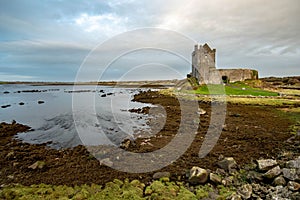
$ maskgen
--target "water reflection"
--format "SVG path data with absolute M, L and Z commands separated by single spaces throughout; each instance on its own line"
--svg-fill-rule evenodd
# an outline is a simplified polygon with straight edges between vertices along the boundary
M 125 138 L 132 138 L 134 133 L 145 132 L 149 128 L 146 124 L 147 116 L 141 114 L 131 113 L 127 111 L 132 108 L 140 108 L 148 105 L 131 101 L 133 95 L 140 91 L 138 89 L 86 86 L 81 86 L 74 91 L 72 86 L 41 86 L 19 85 L 0 85 L 0 105 L 10 105 L 10 107 L 0 108 L 0 121 L 10 122 L 15 119 L 18 123 L 27 124 L 35 130 L 27 133 L 21 133 L 16 137 L 30 143 L 44 143 L 49 142 L 49 146 L 56 148 L 63 148 L 72 147 L 82 143 L 78 136 L 76 128 L 81 129 L 86 133 L 84 144 L 94 145 L 103 144 L 119 145 Z M 81 106 L 76 109 L 72 108 L 72 96 L 81 99 Z M 74 121 L 74 112 L 76 116 L 76 127 Z M 94 104 L 89 103 L 92 97 Z

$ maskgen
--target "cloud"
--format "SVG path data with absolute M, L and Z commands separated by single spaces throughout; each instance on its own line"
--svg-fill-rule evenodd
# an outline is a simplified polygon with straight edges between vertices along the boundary
M 268 74 L 277 75 L 295 75 L 299 74 L 300 40 L 299 41 L 300 29 L 298 22 L 300 15 L 300 1 L 296 0 L 281 1 L 277 0 L 251 0 L 247 1 L 231 0 L 214 0 L 210 1 L 196 0 L 185 2 L 177 0 L 167 0 L 163 2 L 157 0 L 147 1 L 134 0 L 126 1 L 115 0 L 105 1 L 86 1 L 76 0 L 72 1 L 58 0 L 40 1 L 30 0 L 26 1 L 20 0 L 6 2 L 0 1 L 0 69 L 2 73 L 14 73 L 8 69 L 13 67 L 17 76 L 24 73 L 23 69 L 27 68 L 29 72 L 34 67 L 34 77 L 40 77 L 54 79 L 62 74 L 66 75 L 68 71 L 72 72 L 66 79 L 73 79 L 82 61 L 91 49 L 115 36 L 124 32 L 145 27 L 157 27 L 177 31 L 201 43 L 207 43 L 217 50 L 218 67 L 253 67 L 259 70 L 261 74 L 268 76 Z M 101 53 L 101 59 L 109 58 L 126 44 L 126 38 L 115 42 L 115 47 L 110 46 Z M 167 46 L 169 41 L 173 42 L 175 47 L 179 49 L 188 49 L 175 39 L 162 36 L 155 42 Z M 145 32 L 128 39 L 128 45 L 133 47 L 146 37 L 154 37 L 149 33 Z M 190 57 L 193 46 L 192 44 L 189 51 L 184 53 L 186 57 Z M 125 69 L 119 66 L 118 72 L 125 73 Z M 94 58 L 94 62 L 100 62 L 100 58 Z M 168 57 L 166 55 L 166 60 L 171 63 Z M 56 74 L 59 68 L 59 75 Z
M 128 18 L 123 18 L 115 14 L 109 13 L 110 14 L 95 15 L 81 14 L 80 17 L 79 17 L 75 19 L 75 23 L 85 31 L 88 32 L 94 32 L 103 33 L 108 36 L 112 36 L 118 33 L 126 31 L 126 24 L 128 20 Z
M 22 81 L 28 81 L 35 80 L 37 77 L 32 76 L 20 75 L 15 74 L 3 73 L 0 72 L 0 80 L 5 81 L 13 81 L 17 80 Z

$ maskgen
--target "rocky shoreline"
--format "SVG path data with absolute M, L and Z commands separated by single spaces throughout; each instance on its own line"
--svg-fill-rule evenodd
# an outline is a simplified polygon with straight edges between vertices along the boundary
M 14 135 L 20 132 L 30 131 L 30 127 L 15 123 L 10 124 L 0 123 L 0 186 L 5 188 L 15 184 L 21 184 L 27 186 L 34 184 L 67 185 L 72 186 L 86 184 L 93 184 L 104 185 L 116 179 L 134 181 L 144 184 L 142 188 L 142 197 L 148 198 L 157 195 L 157 189 L 152 184 L 162 184 L 162 188 L 171 185 L 181 188 L 180 183 L 189 193 L 191 199 L 197 199 L 200 188 L 205 195 L 199 196 L 209 199 L 223 198 L 234 199 L 271 199 L 275 197 L 279 199 L 299 199 L 300 155 L 299 137 L 290 135 L 289 127 L 294 123 L 271 107 L 238 105 L 228 104 L 225 124 L 217 144 L 211 152 L 203 159 L 199 158 L 198 153 L 210 121 L 211 106 L 209 102 L 200 102 L 199 106 L 206 111 L 199 119 L 200 126 L 196 134 L 195 139 L 189 148 L 180 158 L 170 165 L 154 172 L 133 174 L 118 171 L 106 166 L 90 154 L 86 147 L 78 146 L 72 149 L 57 150 L 48 148 L 47 144 L 33 145 L 24 143 L 15 139 Z M 134 97 L 135 101 L 150 103 L 164 107 L 167 115 L 166 123 L 156 135 L 146 138 L 138 138 L 134 141 L 124 141 L 123 149 L 133 152 L 150 152 L 167 145 L 177 132 L 180 122 L 180 106 L 175 98 L 154 92 L 142 92 Z M 161 127 L 161 122 L 154 118 L 148 123 L 152 127 Z M 132 112 L 149 113 L 149 108 L 138 110 Z M 168 195 L 178 196 L 180 192 L 174 192 Z M 114 160 L 110 160 L 110 164 L 114 165 Z M 101 159 L 106 159 L 105 154 Z

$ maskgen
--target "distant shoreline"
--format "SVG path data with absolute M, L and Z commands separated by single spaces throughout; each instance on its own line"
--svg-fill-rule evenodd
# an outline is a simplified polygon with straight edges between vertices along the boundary
M 50 86 L 71 85 L 95 85 L 104 86 L 125 87 L 145 87 L 162 88 L 175 86 L 178 82 L 178 80 L 160 80 L 156 81 L 122 81 L 120 82 L 114 81 L 88 82 L 36 82 L 16 81 L 0 81 L 0 85 L 15 84 L 23 84 L 37 86 Z
M 179 83 L 183 81 L 184 79 L 180 80 L 176 79 L 172 80 L 156 80 L 134 81 L 102 81 L 96 82 L 98 81 L 82 82 L 59 82 L 61 81 L 54 82 L 50 82 L 44 81 L 46 82 L 38 81 L 0 81 L 0 85 L 15 84 L 23 84 L 37 86 L 65 86 L 70 85 L 68 86 L 77 85 L 91 85 L 120 87 L 137 88 L 135 87 L 144 88 L 165 88 L 174 87 Z M 300 81 L 300 76 L 296 75 L 295 76 L 279 77 L 269 76 L 271 77 L 263 77 L 258 79 L 265 82 L 267 82 L 272 83 L 278 87 L 286 87 L 283 89 L 299 89 L 299 87 L 293 87 L 293 86 L 289 84 L 289 80 L 298 80 L 297 83 L 299 83 Z M 275 82 L 280 83 L 280 84 L 275 84 L 277 83 Z

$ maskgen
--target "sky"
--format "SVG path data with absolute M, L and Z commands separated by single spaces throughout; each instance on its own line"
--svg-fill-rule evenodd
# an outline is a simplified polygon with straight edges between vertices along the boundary
M 217 68 L 249 68 L 259 70 L 260 77 L 273 76 L 293 76 L 300 75 L 300 0 L 294 0 L 198 0 L 185 1 L 179 0 L 109 0 L 71 0 L 1 0 L 0 5 L 0 81 L 61 81 L 128 80 L 177 79 L 183 79 L 191 70 L 191 54 L 196 43 L 202 44 L 207 43 L 213 48 L 217 48 Z

